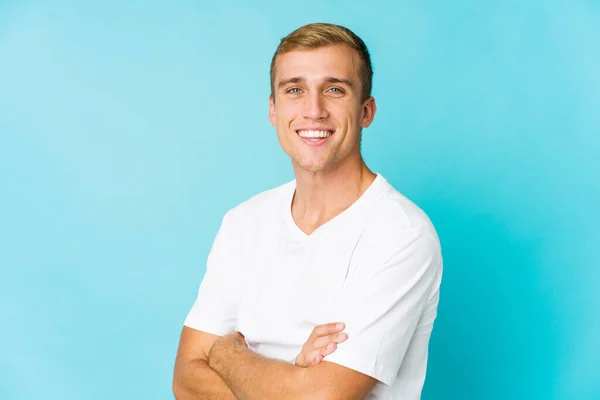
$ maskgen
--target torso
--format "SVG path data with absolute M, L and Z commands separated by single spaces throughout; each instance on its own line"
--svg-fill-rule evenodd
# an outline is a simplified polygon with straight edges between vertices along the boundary
M 360 257 L 360 241 L 370 225 L 370 219 L 378 214 L 375 196 L 371 199 L 362 198 L 341 214 L 314 229 L 299 227 L 294 220 L 289 206 L 293 195 L 294 186 L 290 183 L 277 189 L 277 196 L 283 196 L 265 209 L 266 213 L 254 222 L 252 228 L 245 231 L 245 246 L 239 257 L 239 262 L 244 265 L 243 282 L 241 286 L 236 329 L 243 334 L 251 349 L 262 355 L 292 363 L 315 326 L 335 321 L 331 320 L 339 293 L 352 269 Z M 392 395 L 401 389 L 378 384 L 371 394 L 371 399 L 397 398 Z M 426 348 L 433 322 L 424 318 L 421 330 L 424 335 Z

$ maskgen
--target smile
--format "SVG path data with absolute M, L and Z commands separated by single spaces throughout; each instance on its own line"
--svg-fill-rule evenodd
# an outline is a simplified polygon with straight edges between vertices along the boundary
M 297 132 L 299 136 L 303 137 L 304 138 L 326 138 L 332 135 L 334 131 L 326 130 L 298 130 Z
M 333 135 L 334 131 L 330 130 L 302 129 L 304 130 L 297 130 L 296 132 L 303 142 L 307 144 L 312 146 L 319 145 L 323 144 L 329 137 Z
M 326 142 L 328 138 L 332 135 L 334 131 L 326 129 L 298 129 L 296 132 L 302 141 L 306 144 L 312 147 L 320 146 Z

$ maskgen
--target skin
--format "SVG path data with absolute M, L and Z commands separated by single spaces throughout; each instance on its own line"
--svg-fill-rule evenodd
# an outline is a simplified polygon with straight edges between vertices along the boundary
M 368 188 L 376 176 L 366 165 L 360 153 L 360 132 L 372 123 L 377 108 L 374 98 L 361 99 L 360 60 L 356 51 L 344 45 L 335 45 L 312 50 L 294 51 L 280 56 L 276 63 L 274 85 L 274 92 L 270 97 L 270 123 L 276 127 L 279 143 L 291 160 L 296 178 L 296 191 L 292 204 L 292 214 L 299 228 L 308 234 L 346 209 Z M 305 128 L 322 128 L 336 131 L 321 147 L 309 147 L 298 137 L 297 130 Z M 331 82 L 333 78 L 342 82 Z
M 362 129 L 370 126 L 376 111 L 375 101 L 372 97 L 361 99 L 360 60 L 355 50 L 343 45 L 336 45 L 310 50 L 297 50 L 279 56 L 275 64 L 274 92 L 270 97 L 270 123 L 277 128 L 277 136 L 282 148 L 290 157 L 296 177 L 296 191 L 290 208 L 297 226 L 308 235 L 354 203 L 377 177 L 365 164 L 360 153 L 360 137 Z M 371 391 L 377 382 L 374 378 L 334 363 L 322 361 L 324 356 L 331 353 L 347 337 L 331 324 L 315 327 L 294 364 L 266 358 L 249 350 L 242 334 L 236 331 L 220 337 L 186 327 L 183 328 L 175 367 L 173 390 L 177 399 L 234 399 L 238 398 L 281 399 L 362 399 Z M 335 131 L 321 147 L 307 146 L 298 136 L 297 130 L 307 128 L 330 130 Z
M 338 336 L 341 329 L 334 324 L 326 324 L 315 327 L 297 359 L 296 365 L 263 357 L 249 350 L 242 334 L 238 332 L 232 332 L 222 337 L 185 327 L 182 332 L 175 367 L 173 391 L 177 400 L 210 399 L 228 400 L 243 399 L 345 399 L 363 399 L 372 389 L 376 382 L 373 378 L 333 363 L 323 362 L 310 362 L 316 348 L 318 355 L 325 343 L 342 343 L 347 336 Z M 309 368 L 298 366 L 302 357 L 313 366 Z
M 209 366 L 218 373 L 237 398 L 243 399 L 252 398 L 269 400 L 282 399 L 363 399 L 375 385 L 371 383 L 372 378 L 336 364 L 324 362 L 312 368 L 301 368 L 289 363 L 264 357 L 249 350 L 243 336 L 238 332 L 233 332 L 215 341 L 209 354 Z
M 313 330 L 303 347 L 301 353 L 295 358 L 295 365 L 302 367 L 309 367 L 317 364 L 322 361 L 324 357 L 334 352 L 337 348 L 337 344 L 344 342 L 349 337 L 346 333 L 341 331 L 346 327 L 343 323 L 331 323 L 317 326 Z

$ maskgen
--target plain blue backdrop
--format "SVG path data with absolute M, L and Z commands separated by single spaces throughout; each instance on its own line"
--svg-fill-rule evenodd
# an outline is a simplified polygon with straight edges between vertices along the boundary
M 294 178 L 268 119 L 269 61 L 281 37 L 305 23 L 323 21 L 346 25 L 363 38 L 371 50 L 375 71 L 373 93 L 379 105 L 375 123 L 365 131 L 363 146 L 366 163 L 429 213 L 442 239 L 445 267 L 439 315 L 431 341 L 429 371 L 422 399 L 499 400 L 510 399 L 600 400 L 600 211 L 600 4 L 595 1 L 480 1 L 385 1 L 361 2 L 308 0 L 301 2 L 184 1 L 164 2 L 136 1 L 4 1 L 0 5 L 0 399 L 15 400 L 169 399 L 174 358 L 182 322 L 195 297 L 210 246 L 224 212 L 250 196 Z

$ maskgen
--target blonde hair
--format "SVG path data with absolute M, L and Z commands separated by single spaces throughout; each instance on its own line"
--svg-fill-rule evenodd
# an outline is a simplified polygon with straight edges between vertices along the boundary
M 346 45 L 357 51 L 361 61 L 361 67 L 359 71 L 359 75 L 361 82 L 361 101 L 366 100 L 371 94 L 373 70 L 370 55 L 365 43 L 355 34 L 349 29 L 339 25 L 324 23 L 313 23 L 300 27 L 282 39 L 272 59 L 270 67 L 271 95 L 274 95 L 274 87 L 275 65 L 278 56 L 297 50 L 305 50 L 314 49 L 327 46 L 341 44 Z

